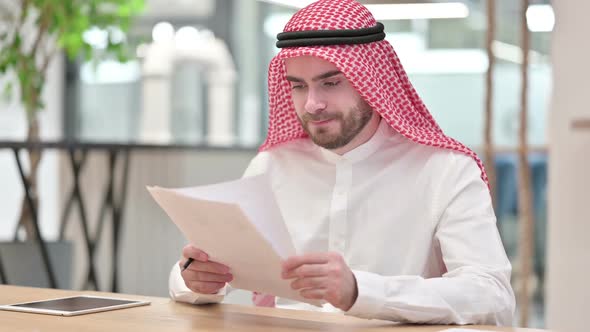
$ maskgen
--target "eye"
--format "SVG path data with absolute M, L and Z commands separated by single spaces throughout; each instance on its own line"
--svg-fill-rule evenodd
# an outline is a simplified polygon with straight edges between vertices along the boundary
M 340 81 L 327 81 L 322 84 L 326 87 L 334 87 L 338 85 L 339 83 L 340 85 Z
M 292 84 L 291 86 L 292 90 L 299 90 L 304 88 L 306 86 L 302 84 Z

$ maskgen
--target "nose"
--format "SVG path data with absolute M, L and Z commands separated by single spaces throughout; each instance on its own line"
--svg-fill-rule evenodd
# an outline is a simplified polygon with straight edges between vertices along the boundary
M 325 101 L 321 94 L 316 91 L 311 86 L 308 90 L 308 92 L 305 104 L 305 110 L 307 113 L 314 114 L 318 113 L 324 110 L 327 106 Z

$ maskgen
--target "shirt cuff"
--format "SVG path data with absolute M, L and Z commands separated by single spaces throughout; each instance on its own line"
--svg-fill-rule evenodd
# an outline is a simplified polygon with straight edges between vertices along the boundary
M 385 283 L 385 278 L 377 274 L 363 271 L 352 270 L 356 280 L 358 293 L 356 301 L 353 305 L 345 314 L 364 318 L 374 318 L 378 316 L 384 306 L 386 298 Z
M 177 262 L 172 268 L 169 279 L 169 294 L 172 299 L 176 301 L 195 304 L 218 303 L 222 301 L 229 291 L 229 285 L 226 283 L 224 287 L 214 294 L 202 294 L 194 292 L 186 286 L 182 278 L 179 266 Z

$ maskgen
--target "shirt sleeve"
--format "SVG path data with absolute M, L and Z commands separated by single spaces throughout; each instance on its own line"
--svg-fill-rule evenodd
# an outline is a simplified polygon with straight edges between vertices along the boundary
M 186 286 L 182 277 L 179 265 L 176 263 L 172 268 L 169 277 L 169 294 L 172 299 L 179 302 L 198 304 L 217 303 L 222 302 L 224 298 L 231 290 L 231 286 L 227 284 L 215 294 L 202 294 L 194 292 Z M 263 152 L 253 158 L 244 173 L 243 177 L 255 176 L 263 173 L 267 170 L 268 164 L 268 157 L 267 153 Z
M 432 278 L 425 278 L 418 276 L 384 276 L 362 271 L 353 271 L 357 280 L 358 294 L 357 300 L 347 314 L 366 318 L 383 319 L 404 322 L 435 324 L 479 324 L 512 325 L 515 306 L 514 294 L 510 284 L 511 266 L 503 247 L 496 225 L 496 221 L 488 188 L 481 178 L 481 171 L 470 157 L 453 154 L 450 162 L 433 204 L 434 211 L 438 211 L 438 222 L 433 239 L 435 248 L 439 248 L 447 272 L 440 277 Z
M 269 170 L 270 162 L 270 156 L 269 152 L 261 152 L 256 155 L 251 161 L 245 171 L 242 177 L 244 178 L 259 175 L 264 173 Z
M 221 303 L 225 296 L 231 291 L 231 287 L 227 284 L 215 294 L 202 294 L 194 292 L 186 286 L 182 277 L 180 268 L 178 261 L 172 268 L 169 278 L 169 296 L 175 301 L 196 304 Z

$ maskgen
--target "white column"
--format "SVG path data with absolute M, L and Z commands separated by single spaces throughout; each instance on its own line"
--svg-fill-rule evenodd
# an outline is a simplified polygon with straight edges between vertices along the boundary
M 208 100 L 207 115 L 208 117 L 207 140 L 210 145 L 221 146 L 231 145 L 235 143 L 234 124 L 234 84 L 236 80 L 235 66 L 231 55 L 227 47 L 223 41 L 213 37 L 206 40 L 210 57 L 209 61 L 210 65 L 208 76 Z
M 209 72 L 208 89 L 208 105 L 207 109 L 208 123 L 208 129 L 207 138 L 208 144 L 215 146 L 225 146 L 234 144 L 235 138 L 233 127 L 234 123 L 234 90 L 233 85 L 235 78 L 235 73 L 231 70 L 222 69 L 220 70 L 213 70 Z
M 547 300 L 546 308 L 547 328 L 557 331 L 588 331 L 590 312 L 588 301 L 590 297 L 590 172 L 590 129 L 572 129 L 572 122 L 578 119 L 590 119 L 590 108 L 588 104 L 588 94 L 590 86 L 590 44 L 587 39 L 590 25 L 587 15 L 590 10 L 590 1 L 552 1 L 556 17 L 556 25 L 552 37 L 552 52 L 554 87 L 549 125 L 550 159 L 549 164 L 547 282 L 546 288 Z
M 165 44 L 156 42 L 149 46 L 143 68 L 143 95 L 141 136 L 143 140 L 163 142 L 170 140 L 171 84 L 172 67 L 176 61 L 191 61 L 203 65 L 208 73 L 207 86 L 208 92 L 207 119 L 207 141 L 210 145 L 221 146 L 234 144 L 235 136 L 233 128 L 234 124 L 234 86 L 236 78 L 235 65 L 227 47 L 223 41 L 203 32 L 199 35 L 194 36 L 190 35 L 179 38 L 173 43 Z
M 260 50 L 256 47 L 260 39 L 264 37 L 259 35 L 258 26 L 258 21 L 263 18 L 259 14 L 259 7 L 260 3 L 255 1 L 234 1 L 235 18 L 235 22 L 232 27 L 234 39 L 233 44 L 235 52 L 235 60 L 237 65 L 240 70 L 240 76 L 237 85 L 239 94 L 237 103 L 238 117 L 239 121 L 236 125 L 239 136 L 238 144 L 246 146 L 255 146 L 261 143 L 262 105 L 260 90 L 260 82 L 262 78 L 259 72 L 259 66 L 265 67 L 267 64 L 262 61 L 260 54 Z
M 171 104 L 170 99 L 170 82 L 169 77 L 157 76 L 148 76 L 143 78 L 142 83 L 142 93 L 143 99 L 141 119 L 142 122 L 140 136 L 142 141 L 156 143 L 167 143 L 171 141 L 170 124 L 170 108 Z
M 143 75 L 142 80 L 142 98 L 140 139 L 145 142 L 162 143 L 167 143 L 171 140 L 170 125 L 171 102 L 170 81 L 170 77 L 174 63 L 174 45 L 172 40 L 149 44 L 147 55 L 142 70 Z

